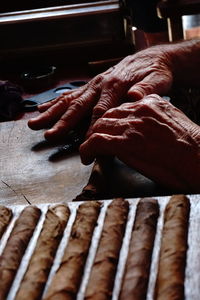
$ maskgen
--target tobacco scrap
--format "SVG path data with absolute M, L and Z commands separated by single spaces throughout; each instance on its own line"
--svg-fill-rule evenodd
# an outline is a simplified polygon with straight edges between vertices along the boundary
M 11 219 L 13 215 L 12 210 L 4 206 L 0 205 L 0 240 L 7 227 L 10 222 Z

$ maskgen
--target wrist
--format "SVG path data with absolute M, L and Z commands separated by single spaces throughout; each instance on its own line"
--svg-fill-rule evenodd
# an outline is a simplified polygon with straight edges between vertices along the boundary
M 186 176 L 185 180 L 186 184 L 191 192 L 192 193 L 200 192 L 200 128 L 198 125 L 194 124 L 190 131 L 190 138 L 188 142 L 189 146 L 190 149 L 187 149 L 187 155 L 185 159 L 184 170 L 182 170 L 182 176 L 186 171 Z
M 174 83 L 183 85 L 183 84 L 191 87 L 194 86 L 199 86 L 200 76 L 200 70 L 198 67 L 200 64 L 200 39 L 196 39 L 198 40 L 190 40 L 177 43 L 173 44 L 169 44 L 166 48 L 166 54 L 171 65 L 171 68 L 174 80 Z

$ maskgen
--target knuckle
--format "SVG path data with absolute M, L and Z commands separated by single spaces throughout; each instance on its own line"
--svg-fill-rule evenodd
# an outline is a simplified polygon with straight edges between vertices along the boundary
M 135 107 L 137 103 L 135 102 L 131 103 L 133 102 L 128 102 L 126 103 L 127 102 L 123 103 L 119 106 L 115 108 L 112 108 L 112 113 L 113 112 L 115 111 L 120 113 L 122 111 L 131 109 Z M 111 109 L 109 110 L 110 112 L 111 110 Z
M 60 98 L 58 102 L 57 102 L 59 106 L 63 106 L 63 107 L 68 105 L 68 103 L 67 99 L 63 98 L 61 98 L 61 100 Z M 55 102 L 55 104 L 56 104 L 56 103 Z
M 110 92 L 111 96 L 114 94 L 119 94 L 121 95 L 126 93 L 129 86 L 127 85 L 126 80 L 121 78 L 118 76 L 109 76 L 107 83 L 106 82 L 107 91 L 108 95 Z
M 147 115 L 151 115 L 154 111 L 155 110 L 153 106 L 152 108 L 152 105 L 148 99 L 143 99 L 141 100 L 136 103 L 135 104 L 134 110 L 135 112 L 135 116 L 140 117 L 146 116 Z
M 145 97 L 148 101 L 150 103 L 151 102 L 152 103 L 156 103 L 160 102 L 162 98 L 158 95 L 156 94 L 150 94 Z
M 107 110 L 107 107 L 105 103 L 100 103 L 94 107 L 93 110 L 93 117 L 94 115 L 96 119 L 97 119 L 103 115 Z
M 78 98 L 74 100 L 73 100 L 70 104 L 69 110 L 74 111 L 80 111 L 80 110 L 83 106 L 83 102 L 82 98 Z
M 62 93 L 64 94 L 61 96 L 63 100 L 64 99 L 66 101 L 72 101 L 74 98 L 75 97 L 73 92 L 71 91 L 69 92 Z
M 90 86 L 96 86 L 97 84 L 97 86 L 101 85 L 104 80 L 104 76 L 105 77 L 103 74 L 99 74 L 90 82 Z
M 90 145 L 96 145 L 100 140 L 101 142 L 101 135 L 98 133 L 94 133 L 89 137 Z
M 142 105 L 141 109 L 142 111 L 149 114 L 153 111 L 155 110 L 152 108 L 150 101 L 149 103 L 147 102 L 146 102 Z
M 95 130 L 99 128 L 99 126 L 100 128 L 103 122 L 103 120 L 104 119 L 100 118 L 97 120 L 96 121 L 93 125 L 93 129 Z
M 125 82 L 118 74 L 108 73 L 104 73 L 97 75 L 92 83 L 95 85 L 105 86 L 103 87 L 106 88 L 106 89 L 108 93 L 111 89 L 111 93 L 118 91 L 124 88 Z
M 61 117 L 61 118 L 57 124 L 57 128 L 59 128 L 65 131 L 66 125 L 67 123 L 65 118 L 63 117 Z
M 104 117 L 111 117 L 117 114 L 120 114 L 123 110 L 123 108 L 121 104 L 120 106 L 107 109 L 103 116 Z
M 99 134 L 97 133 L 93 133 L 91 137 L 91 140 L 95 141 L 95 140 L 99 138 Z
M 153 83 L 147 82 L 149 83 L 143 82 L 139 83 L 141 82 L 137 83 L 137 89 L 143 96 L 143 97 L 149 94 L 151 94 L 154 89 Z

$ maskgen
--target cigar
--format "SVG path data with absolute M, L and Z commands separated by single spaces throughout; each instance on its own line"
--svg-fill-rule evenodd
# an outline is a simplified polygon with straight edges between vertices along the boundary
M 113 161 L 113 157 L 109 156 L 108 157 L 104 156 L 101 156 L 96 159 L 93 166 L 87 185 L 84 187 L 82 191 L 73 201 L 81 201 L 94 200 L 98 200 L 111 197 L 110 193 L 109 180 L 108 175 L 109 177 L 109 171 L 112 167 Z
M 157 200 L 150 198 L 144 198 L 139 201 L 136 212 L 135 220 L 134 224 L 130 243 L 128 256 L 126 264 L 125 273 L 120 296 L 120 300 L 141 300 L 146 299 L 147 290 L 150 270 L 152 253 L 153 249 L 155 236 L 156 234 L 157 222 L 159 214 L 159 206 Z
M 41 233 L 39 237 L 37 242 L 36 247 L 30 261 L 28 268 L 22 281 L 15 300 L 37 300 L 41 299 L 42 294 L 52 265 L 54 260 L 57 249 L 70 215 L 70 210 L 66 205 L 62 204 L 58 204 L 48 209 Z
M 172 196 L 166 208 L 164 218 L 164 226 L 162 236 L 160 253 L 159 262 L 158 273 L 156 282 L 155 295 L 154 299 L 159 300 L 169 300 L 173 299 L 180 300 L 184 299 L 184 280 L 185 276 L 186 254 L 188 246 L 187 242 L 188 228 L 189 215 L 190 209 L 190 204 L 189 200 L 186 196 L 182 195 L 176 195 Z
M 75 300 L 82 278 L 85 264 L 87 256 L 89 251 L 91 240 L 95 226 L 96 226 L 99 213 L 100 212 L 101 204 L 97 202 L 87 202 L 80 205 L 78 209 L 76 218 L 72 230 L 69 241 L 64 253 L 61 264 L 58 270 L 53 278 L 47 293 L 44 297 L 45 300 Z
M 22 212 L 17 220 L 5 247 L 5 248 L 0 258 L 0 299 L 2 300 L 6 299 L 8 293 L 14 278 L 23 256 L 28 245 L 29 241 L 33 234 L 35 228 L 40 217 L 41 213 L 40 209 L 34 206 L 27 206 Z
M 87 300 L 107 300 L 111 299 L 117 267 L 119 256 L 120 251 L 122 244 L 127 220 L 129 208 L 129 203 L 121 198 L 115 198 L 108 207 L 106 215 L 102 233 L 96 255 L 90 276 L 84 299 Z

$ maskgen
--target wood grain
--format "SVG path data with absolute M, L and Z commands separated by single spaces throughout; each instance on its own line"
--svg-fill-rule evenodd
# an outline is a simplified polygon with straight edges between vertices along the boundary
M 52 203 L 64 201 L 70 201 L 78 195 L 86 184 L 90 175 L 91 170 L 91 166 L 86 167 L 81 162 L 78 153 L 70 156 L 59 161 L 53 162 L 49 161 L 49 156 L 56 151 L 57 147 L 52 145 L 51 146 L 46 144 L 43 137 L 43 131 L 33 131 L 27 127 L 27 120 L 20 120 L 8 122 L 0 123 L 0 172 L 1 176 L 0 185 L 0 203 L 5 205 L 14 204 L 27 204 L 28 200 L 31 204 L 42 203 Z

